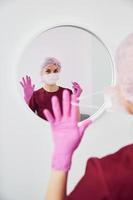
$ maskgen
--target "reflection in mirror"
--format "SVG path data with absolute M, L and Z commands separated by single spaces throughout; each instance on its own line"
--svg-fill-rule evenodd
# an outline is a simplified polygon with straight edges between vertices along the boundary
M 51 100 L 52 96 L 57 96 L 59 99 L 61 110 L 62 112 L 62 93 L 64 89 L 69 90 L 70 94 L 74 93 L 76 96 L 79 103 L 79 109 L 77 113 L 77 119 L 81 121 L 97 113 L 99 109 L 103 106 L 104 102 L 104 97 L 103 93 L 105 87 L 112 84 L 113 78 L 113 66 L 110 54 L 105 46 L 97 36 L 90 32 L 80 27 L 72 26 L 66 25 L 68 26 L 58 26 L 45 31 L 32 40 L 30 44 L 26 47 L 21 58 L 19 62 L 18 75 L 19 80 L 21 84 L 20 90 L 20 94 L 24 96 L 25 101 L 33 112 L 43 119 L 47 120 L 43 112 L 45 108 L 49 109 L 53 115 Z

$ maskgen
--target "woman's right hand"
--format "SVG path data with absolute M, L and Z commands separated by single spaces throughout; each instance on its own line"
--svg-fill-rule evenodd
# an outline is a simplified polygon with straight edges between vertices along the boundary
M 25 79 L 24 77 L 22 77 L 22 81 L 20 81 L 20 83 L 23 89 L 24 94 L 24 98 L 27 104 L 29 104 L 30 99 L 33 94 L 35 86 L 33 83 L 33 86 L 31 80 L 30 76 L 26 75 Z
M 70 169 L 72 156 L 74 152 L 80 143 L 81 140 L 84 134 L 85 130 L 92 122 L 89 118 L 86 120 L 80 123 L 80 127 L 78 124 L 77 116 L 78 102 L 76 97 L 77 96 L 73 94 L 70 96 L 69 90 L 64 90 L 63 93 L 63 103 L 62 101 L 63 109 L 63 114 L 61 114 L 61 111 L 59 101 L 57 97 L 55 96 L 52 97 L 52 107 L 54 115 L 54 117 L 49 110 L 45 109 L 44 113 L 47 119 L 50 123 L 51 124 L 53 140 L 54 144 L 54 149 L 52 161 L 52 168 L 55 170 L 63 171 L 67 171 Z

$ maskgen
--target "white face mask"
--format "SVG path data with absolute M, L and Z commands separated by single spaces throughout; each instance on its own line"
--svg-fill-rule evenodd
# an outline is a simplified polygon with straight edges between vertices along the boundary
M 56 83 L 59 79 L 59 74 L 61 73 L 52 73 L 50 74 L 43 74 L 41 78 L 43 80 L 41 81 L 47 84 L 50 85 L 56 84 Z

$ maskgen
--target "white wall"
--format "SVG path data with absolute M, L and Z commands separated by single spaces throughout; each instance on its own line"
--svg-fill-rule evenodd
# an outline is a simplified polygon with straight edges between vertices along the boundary
M 14 1 L 5 0 L 0 2 L 0 21 L 1 25 L 0 38 L 0 61 L 1 65 L 0 70 L 0 103 L 1 107 L 0 128 L 0 200 L 26 200 L 43 199 L 50 172 L 50 159 L 52 148 L 50 129 L 47 123 L 42 120 L 38 120 L 27 108 L 17 91 L 16 82 L 16 78 L 17 64 L 21 54 L 25 46 L 32 37 L 45 28 L 62 24 L 72 24 L 81 26 L 86 28 L 97 34 L 106 44 L 113 55 L 120 41 L 129 33 L 133 31 L 133 4 L 132 0 L 94 0 L 52 1 L 40 0 L 36 1 L 32 0 Z M 75 154 L 69 182 L 69 191 L 73 188 L 75 184 L 84 171 L 86 161 L 89 156 L 102 156 L 115 151 L 120 147 L 131 142 L 133 138 L 133 132 L 132 117 L 113 113 L 106 113 L 101 117 L 88 129 L 79 149 Z

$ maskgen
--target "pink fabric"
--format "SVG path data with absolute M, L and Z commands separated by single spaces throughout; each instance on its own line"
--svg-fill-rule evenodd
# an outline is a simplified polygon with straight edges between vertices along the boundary
M 31 97 L 33 94 L 35 86 L 33 83 L 33 86 L 31 80 L 30 76 L 26 75 L 26 78 L 23 77 L 21 82 L 20 80 L 20 83 L 22 86 L 24 94 L 24 98 L 27 104 L 29 104 L 29 102 L 31 98 Z
M 73 94 L 75 94 L 77 98 L 79 98 L 83 90 L 82 89 L 78 83 L 74 81 L 73 83 L 72 81 L 73 87 L 72 85 L 73 89 Z
M 89 119 L 85 121 L 83 121 L 78 127 L 78 119 L 77 115 L 78 107 L 73 104 L 71 104 L 71 100 L 73 103 L 77 103 L 76 96 L 73 94 L 71 97 L 70 94 L 67 90 L 63 90 L 63 113 L 61 113 L 61 111 L 58 98 L 56 96 L 52 97 L 52 107 L 54 115 L 54 117 L 49 110 L 45 109 L 44 113 L 48 121 L 50 122 L 52 130 L 52 134 L 54 146 L 54 150 L 52 160 L 52 167 L 54 170 L 58 170 L 67 171 L 70 169 L 72 156 L 74 152 L 78 146 L 79 145 L 84 133 L 85 129 L 91 124 L 91 120 Z

